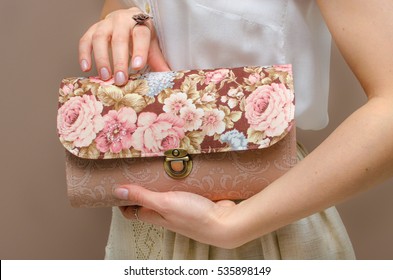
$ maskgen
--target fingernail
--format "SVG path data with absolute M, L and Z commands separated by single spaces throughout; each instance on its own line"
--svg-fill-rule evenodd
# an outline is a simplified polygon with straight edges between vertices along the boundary
M 87 71 L 89 67 L 88 64 L 87 60 L 82 60 L 80 64 L 81 66 L 82 71 Z
M 126 80 L 125 76 L 123 72 L 120 71 L 116 73 L 115 79 L 115 83 L 119 85 L 121 85 L 125 84 Z
M 108 80 L 110 79 L 110 75 L 108 69 L 104 67 L 105 68 L 101 68 L 100 73 L 101 79 L 104 80 Z
M 132 66 L 134 68 L 138 68 L 142 66 L 142 63 L 143 61 L 141 56 L 136 56 L 133 61 Z
M 128 189 L 124 188 L 116 188 L 113 192 L 114 196 L 118 198 L 118 199 L 127 200 L 128 200 Z

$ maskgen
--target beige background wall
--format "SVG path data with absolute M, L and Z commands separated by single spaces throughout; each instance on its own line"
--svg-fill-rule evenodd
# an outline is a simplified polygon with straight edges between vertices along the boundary
M 0 28 L 1 32 L 0 57 L 1 66 L 0 71 L 0 151 L 0 259 L 103 259 L 104 250 L 110 218 L 110 209 L 74 209 L 70 207 L 66 198 L 64 174 L 63 151 L 56 136 L 57 87 L 62 77 L 81 75 L 77 61 L 77 46 L 79 38 L 87 27 L 97 19 L 103 0 L 90 0 L 0 0 Z M 353 242 L 359 259 L 393 259 L 393 205 L 392 200 L 393 190 L 391 181 L 338 206 Z M 332 101 L 340 99 L 338 103 L 330 108 L 331 122 L 327 129 L 317 132 L 300 132 L 300 139 L 311 150 L 341 121 L 354 109 L 365 101 L 358 84 L 334 47 L 332 61 Z

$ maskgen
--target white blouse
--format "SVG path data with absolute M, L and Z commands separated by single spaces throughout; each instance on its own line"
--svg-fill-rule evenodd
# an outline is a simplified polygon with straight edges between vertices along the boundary
M 122 0 L 129 6 L 138 6 L 142 11 L 152 14 L 162 50 L 172 70 L 198 69 L 211 68 L 244 66 L 249 65 L 292 64 L 293 68 L 296 99 L 296 120 L 297 126 L 303 129 L 317 130 L 325 127 L 328 122 L 327 106 L 328 102 L 330 54 L 331 38 L 316 3 L 312 0 L 205 0 Z

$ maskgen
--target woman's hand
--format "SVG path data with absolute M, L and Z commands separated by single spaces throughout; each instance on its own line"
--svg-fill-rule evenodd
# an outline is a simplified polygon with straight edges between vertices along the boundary
M 79 47 L 79 60 L 82 71 L 87 72 L 91 70 L 92 66 L 92 50 L 94 53 L 94 58 L 99 75 L 102 80 L 109 80 L 113 75 L 115 80 L 115 84 L 120 86 L 125 84 L 128 79 L 128 72 L 130 53 L 132 53 L 131 65 L 133 69 L 138 70 L 143 68 L 148 63 L 152 71 L 168 71 L 170 70 L 161 52 L 153 24 L 151 20 L 146 21 L 145 25 L 137 25 L 132 16 L 142 13 L 138 8 L 134 8 L 117 10 L 109 14 L 102 20 L 90 27 L 80 40 Z M 112 53 L 113 69 L 110 62 L 110 48 Z
M 133 205 L 139 206 L 129 206 L 119 207 L 125 217 L 133 220 L 138 219 L 142 221 L 164 227 L 170 230 L 181 234 L 198 241 L 204 243 L 225 248 L 232 248 L 238 246 L 241 241 L 237 239 L 237 224 L 233 222 L 240 217 L 235 217 L 240 206 L 231 201 L 221 201 L 215 203 L 201 196 L 195 194 L 184 192 L 167 192 L 163 193 L 150 191 L 142 187 L 131 185 L 127 185 L 116 189 L 113 194 L 118 198 L 129 201 Z

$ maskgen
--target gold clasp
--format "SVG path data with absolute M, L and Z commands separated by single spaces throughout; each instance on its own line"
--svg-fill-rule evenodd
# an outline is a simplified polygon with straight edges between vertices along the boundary
M 167 174 L 171 177 L 177 179 L 179 179 L 187 177 L 190 173 L 192 169 L 192 160 L 188 154 L 189 153 L 185 150 L 181 149 L 170 149 L 172 150 L 168 150 L 163 154 L 165 155 L 164 168 Z

